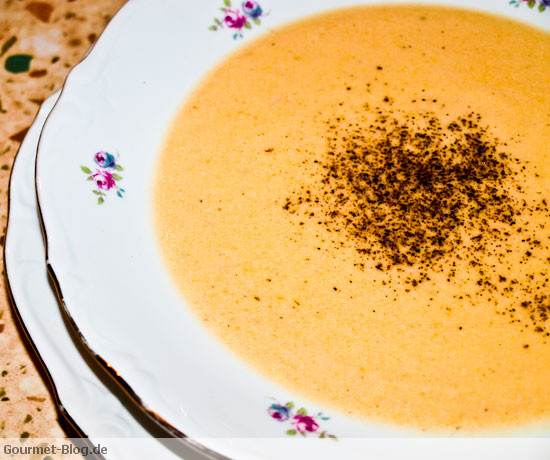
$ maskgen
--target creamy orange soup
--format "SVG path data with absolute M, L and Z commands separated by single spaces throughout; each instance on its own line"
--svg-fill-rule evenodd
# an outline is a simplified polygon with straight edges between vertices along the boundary
M 377 421 L 429 430 L 461 430 L 465 432 L 531 425 L 550 417 L 550 249 L 550 212 L 545 198 L 550 197 L 550 35 L 499 17 L 441 7 L 397 6 L 344 9 L 309 18 L 269 32 L 238 50 L 212 71 L 186 100 L 169 131 L 160 156 L 154 194 L 155 222 L 161 249 L 174 280 L 198 317 L 222 342 L 260 372 L 289 389 L 345 413 Z

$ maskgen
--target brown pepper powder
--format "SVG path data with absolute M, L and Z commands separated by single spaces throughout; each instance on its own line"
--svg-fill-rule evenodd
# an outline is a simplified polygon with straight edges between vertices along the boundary
M 405 113 L 393 107 L 393 99 L 386 95 L 380 107 L 363 106 L 363 111 L 348 120 L 344 114 L 327 121 L 327 151 L 314 155 L 304 166 L 313 170 L 314 186 L 304 186 L 290 195 L 282 207 L 291 214 L 300 214 L 323 226 L 329 233 L 343 235 L 346 242 L 356 250 L 359 269 L 370 265 L 381 271 L 394 272 L 406 267 L 416 267 L 420 276 L 404 280 L 412 288 L 430 280 L 430 273 L 445 272 L 450 283 L 456 273 L 457 261 L 465 259 L 479 275 L 475 282 L 480 295 L 490 295 L 494 292 L 516 298 L 518 294 L 527 298 L 518 309 L 512 308 L 505 312 L 512 322 L 522 322 L 516 315 L 517 310 L 525 310 L 534 331 L 550 336 L 545 324 L 550 316 L 550 296 L 534 293 L 548 283 L 548 272 L 533 274 L 530 284 L 522 283 L 494 271 L 484 260 L 493 255 L 503 264 L 512 249 L 505 243 L 511 235 L 525 231 L 517 224 L 527 216 L 541 213 L 550 214 L 546 201 L 527 203 L 523 196 L 520 181 L 526 166 L 506 152 L 506 144 L 491 134 L 490 129 L 482 124 L 482 115 L 472 112 L 445 123 L 433 112 Z M 533 235 L 522 240 L 526 259 L 549 249 Z M 335 242 L 335 249 L 342 247 L 341 241 Z

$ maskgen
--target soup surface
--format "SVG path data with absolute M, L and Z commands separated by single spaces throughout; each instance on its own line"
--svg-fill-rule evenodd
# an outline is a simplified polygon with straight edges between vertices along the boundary
M 176 283 L 198 317 L 226 345 L 263 374 L 294 391 L 352 415 L 420 429 L 475 431 L 541 423 L 550 416 L 550 213 L 546 198 L 550 196 L 550 34 L 511 21 L 470 11 L 417 6 L 351 8 L 313 17 L 269 32 L 238 50 L 207 76 L 182 107 L 169 132 L 160 157 L 154 193 L 155 218 L 160 246 Z

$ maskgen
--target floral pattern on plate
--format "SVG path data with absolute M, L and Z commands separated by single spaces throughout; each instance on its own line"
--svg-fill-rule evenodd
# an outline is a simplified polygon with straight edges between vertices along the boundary
M 292 427 L 286 431 L 286 435 L 293 436 L 299 434 L 305 437 L 313 435 L 320 438 L 329 438 L 337 440 L 337 436 L 329 433 L 325 430 L 321 430 L 321 421 L 329 421 L 329 417 L 320 412 L 315 415 L 309 415 L 304 407 L 294 411 L 295 406 L 294 402 L 288 402 L 283 405 L 275 401 L 268 407 L 267 412 L 271 418 L 279 422 L 288 424 Z
M 125 190 L 117 184 L 123 179 L 117 172 L 122 172 L 124 169 L 117 161 L 114 155 L 105 151 L 100 151 L 94 154 L 95 171 L 86 166 L 81 166 L 80 169 L 88 176 L 86 180 L 93 182 L 95 187 L 91 192 L 97 196 L 97 203 L 102 206 L 109 192 L 115 192 L 118 197 L 122 198 Z
M 538 5 L 537 9 L 538 9 L 539 12 L 543 12 L 547 9 L 545 8 L 550 8 L 550 0 L 511 0 L 509 4 L 517 6 L 518 7 L 522 4 L 526 3 L 529 8 L 533 8 Z
M 223 18 L 214 18 L 214 24 L 209 27 L 210 30 L 215 31 L 226 27 L 234 31 L 233 38 L 235 39 L 243 37 L 243 29 L 252 29 L 252 24 L 261 25 L 261 19 L 259 18 L 266 16 L 266 14 L 258 1 L 244 1 L 240 7 L 232 7 L 231 0 L 224 0 L 224 7 L 220 8 L 224 14 Z

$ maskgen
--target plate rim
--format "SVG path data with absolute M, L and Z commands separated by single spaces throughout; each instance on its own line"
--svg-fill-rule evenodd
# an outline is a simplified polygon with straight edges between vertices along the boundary
M 80 438 L 90 438 L 75 421 L 62 403 L 57 387 L 49 370 L 25 323 L 13 293 L 12 282 L 9 275 L 10 269 L 9 257 L 7 255 L 10 240 L 9 235 L 13 231 L 10 225 L 10 218 L 12 213 L 13 201 L 13 180 L 15 167 L 20 157 L 24 139 L 13 160 L 8 183 L 8 207 L 6 221 L 6 234 L 3 246 L 3 267 L 6 275 L 5 280 L 9 303 L 15 320 L 15 324 L 19 331 L 23 339 L 24 345 L 34 363 L 38 364 L 40 377 L 45 384 L 56 409 L 61 427 L 66 432 L 72 430 L 77 433 Z M 31 124 L 31 128 L 37 121 L 41 114 L 42 104 Z M 55 99 L 60 92 L 58 89 L 55 93 L 48 97 L 46 101 Z
M 15 295 L 13 280 L 21 277 L 21 275 L 14 276 L 17 270 L 12 262 L 16 252 L 13 246 L 17 240 L 16 228 L 14 224 L 12 211 L 15 206 L 24 205 L 21 200 L 15 201 L 15 192 L 25 186 L 25 179 L 19 171 L 24 151 L 29 157 L 27 162 L 34 164 L 36 160 L 36 149 L 40 133 L 35 137 L 33 131 L 42 128 L 46 119 L 59 97 L 61 90 L 57 90 L 45 100 L 38 110 L 29 130 L 33 137 L 30 141 L 31 145 L 27 147 L 30 137 L 24 139 L 14 159 L 10 174 L 8 186 L 8 209 L 6 225 L 6 237 L 3 244 L 4 258 L 3 263 L 6 276 L 6 285 L 10 306 L 14 316 L 14 321 L 22 339 L 25 347 L 34 363 L 38 368 L 40 377 L 44 382 L 51 397 L 58 417 L 57 421 L 65 433 L 73 442 L 82 439 L 82 443 L 91 449 L 96 436 L 81 427 L 63 401 L 62 393 L 51 371 L 30 332 L 21 309 Z M 214 458 L 195 445 L 191 446 L 188 440 L 182 443 L 205 458 Z M 101 371 L 105 373 L 104 368 L 95 361 L 93 355 L 88 353 L 87 357 L 92 359 Z M 111 457 L 106 457 L 99 453 L 94 452 L 94 456 L 101 460 L 106 460 Z M 138 425 L 142 424 L 128 411 L 128 417 L 132 417 L 132 422 Z M 159 437 L 150 436 L 153 441 L 159 444 L 159 454 L 162 449 L 158 441 Z M 36 191 L 34 187 L 34 177 L 29 177 L 33 187 L 33 193 L 36 198 Z M 57 301 L 56 305 L 59 309 L 59 299 L 56 292 L 51 290 Z M 42 262 L 44 255 L 41 250 L 42 255 L 36 255 Z M 67 319 L 64 310 L 60 309 L 63 318 Z M 30 157 L 30 149 L 34 150 L 34 156 Z M 45 244 L 41 233 L 38 237 Z M 37 208 L 35 218 L 39 221 Z M 50 279 L 44 271 L 45 280 Z M 36 146 L 31 142 L 36 138 Z M 142 413 L 141 407 L 135 406 Z M 174 452 L 175 457 L 182 458 Z M 83 361 L 84 367 L 89 364 Z M 78 345 L 82 344 L 78 337 Z M 67 330 L 71 335 L 72 329 Z M 75 352 L 79 351 L 75 346 Z M 93 368 L 89 372 L 94 373 Z M 121 406 L 125 405 L 120 401 Z M 115 393 L 114 397 L 118 399 Z

